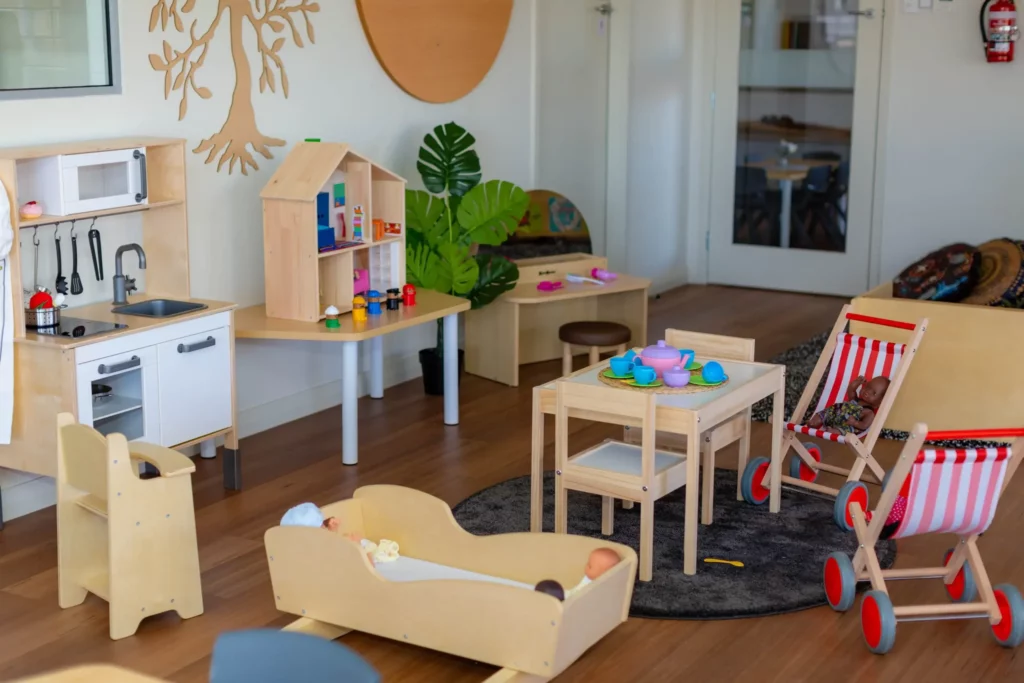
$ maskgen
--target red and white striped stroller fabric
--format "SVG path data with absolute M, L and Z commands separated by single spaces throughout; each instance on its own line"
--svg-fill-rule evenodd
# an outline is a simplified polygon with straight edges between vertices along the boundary
M 935 532 L 968 536 L 984 532 L 993 520 L 1011 454 L 1011 447 L 921 450 L 910 471 L 906 510 L 898 528 L 892 537 L 899 538 Z
M 818 413 L 835 404 L 846 400 L 846 394 L 850 383 L 853 379 L 863 376 L 867 381 L 882 375 L 893 380 L 907 345 L 883 341 L 843 332 L 837 336 L 837 343 L 831 360 L 826 382 L 814 412 Z M 839 443 L 845 443 L 845 438 L 841 435 L 795 423 L 786 423 L 785 428 L 790 431 L 833 441 Z

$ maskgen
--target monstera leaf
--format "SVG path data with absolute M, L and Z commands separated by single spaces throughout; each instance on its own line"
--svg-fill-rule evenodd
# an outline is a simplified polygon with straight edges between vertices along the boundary
M 481 176 L 481 167 L 478 155 L 471 147 L 475 142 L 475 138 L 459 125 L 453 122 L 434 128 L 433 135 L 427 134 L 424 138 L 424 145 L 420 148 L 417 168 L 428 190 L 437 194 L 447 193 L 460 197 L 464 195 L 479 183 Z
M 498 180 L 492 180 L 475 187 L 464 195 L 457 211 L 457 218 L 464 231 L 462 237 L 463 241 L 468 244 L 500 245 L 514 232 L 527 210 L 529 203 L 529 197 L 521 188 L 510 182 Z
M 502 294 L 514 288 L 518 280 L 519 274 L 518 268 L 514 263 L 503 257 L 493 254 L 480 254 L 475 257 L 479 270 L 479 274 L 476 284 L 468 296 L 474 310 L 489 304 Z
M 436 249 L 439 258 L 437 279 L 435 283 L 435 289 L 451 293 L 457 296 L 467 296 L 477 282 L 479 274 L 479 267 L 476 261 L 470 254 L 470 250 L 468 246 L 453 244 L 442 244 Z
M 438 276 L 440 269 L 440 259 L 435 250 L 425 243 L 414 244 L 408 244 L 406 251 L 407 281 L 418 288 L 440 291 L 449 291 L 438 287 Z
M 407 237 L 410 243 L 417 244 L 423 242 L 434 245 L 455 240 L 449 236 L 451 232 L 458 233 L 459 229 L 457 225 L 451 225 L 450 214 L 443 199 L 422 191 L 410 191 L 406 192 L 406 221 L 408 230 Z

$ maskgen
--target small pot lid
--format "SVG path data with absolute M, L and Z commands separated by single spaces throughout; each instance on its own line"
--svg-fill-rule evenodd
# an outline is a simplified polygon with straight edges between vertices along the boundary
M 640 354 L 642 358 L 661 359 L 676 359 L 680 358 L 680 353 L 678 349 L 669 345 L 663 340 L 659 340 L 656 345 L 646 347 Z

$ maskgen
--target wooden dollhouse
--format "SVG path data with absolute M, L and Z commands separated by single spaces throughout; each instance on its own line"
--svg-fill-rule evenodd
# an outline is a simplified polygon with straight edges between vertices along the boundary
M 284 160 L 262 192 L 264 224 L 266 316 L 314 323 L 325 318 L 325 308 L 334 305 L 340 313 L 351 312 L 353 297 L 367 286 L 385 296 L 387 290 L 405 286 L 405 180 L 357 153 L 344 143 L 307 142 L 298 144 Z

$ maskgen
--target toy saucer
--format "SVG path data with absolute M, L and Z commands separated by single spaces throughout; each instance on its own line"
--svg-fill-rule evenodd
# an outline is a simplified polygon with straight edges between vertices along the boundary
M 629 373 L 624 375 L 619 375 L 615 374 L 611 368 L 607 368 L 602 374 L 606 378 L 617 380 L 629 380 L 633 378 L 633 374 Z
M 631 379 L 623 382 L 627 385 L 643 389 L 652 388 L 656 388 L 664 386 L 662 379 L 657 379 L 653 382 L 648 384 L 641 384 L 637 383 L 635 379 Z
M 703 364 L 695 361 L 691 361 L 691 363 L 684 369 L 690 372 L 698 372 L 703 369 Z
M 703 379 L 703 377 L 699 375 L 691 375 L 690 384 L 707 387 L 716 387 L 726 383 L 729 379 L 727 375 L 720 382 L 709 382 Z

